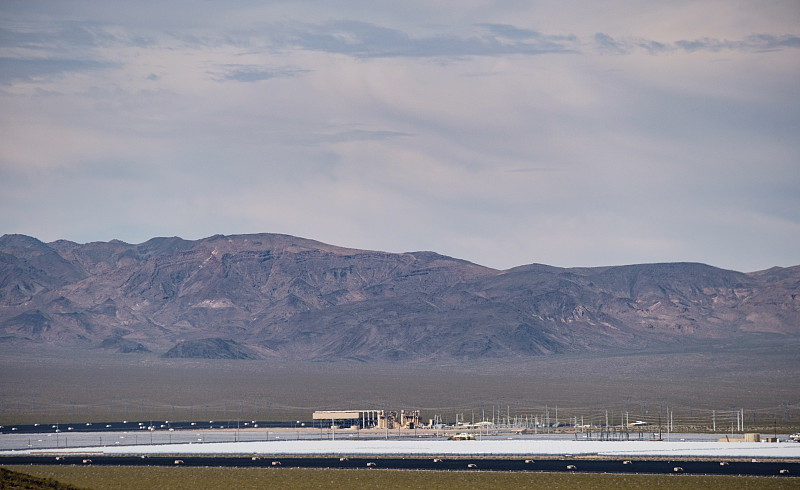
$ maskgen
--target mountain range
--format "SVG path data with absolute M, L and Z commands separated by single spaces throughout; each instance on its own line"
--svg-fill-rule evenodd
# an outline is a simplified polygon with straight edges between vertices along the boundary
M 204 239 L 154 238 L 138 245 L 115 241 L 80 244 L 63 240 L 47 243 L 25 235 L 0 236 L 0 345 L 57 348 L 75 352 L 99 349 L 134 356 L 249 359 L 395 361 L 469 361 L 479 359 L 520 359 L 551 354 L 651 349 L 705 341 L 746 341 L 757 337 L 796 338 L 800 330 L 800 266 L 745 273 L 694 263 L 671 263 L 564 269 L 535 263 L 501 271 L 431 252 L 391 253 L 344 248 L 278 233 L 208 237 Z

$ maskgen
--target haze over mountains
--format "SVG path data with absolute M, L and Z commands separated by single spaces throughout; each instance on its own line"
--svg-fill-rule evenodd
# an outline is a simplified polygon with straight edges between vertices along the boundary
M 102 349 L 138 356 L 305 360 L 430 361 L 526 358 L 549 354 L 651 349 L 693 341 L 744 341 L 765 336 L 796 338 L 800 330 L 800 265 L 745 274 L 691 262 L 586 268 L 559 268 L 536 264 L 500 271 L 430 252 L 390 253 L 342 248 L 302 238 L 273 234 L 215 236 L 195 241 L 159 237 L 137 245 L 116 241 L 81 244 L 61 240 L 47 244 L 22 234 L 0 237 L 0 342 L 7 346 L 58 347 L 75 352 Z

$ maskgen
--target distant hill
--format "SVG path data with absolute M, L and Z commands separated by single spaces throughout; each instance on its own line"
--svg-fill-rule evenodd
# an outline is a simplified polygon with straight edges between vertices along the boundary
M 558 353 L 650 348 L 711 339 L 747 339 L 756 335 L 795 336 L 800 332 L 800 266 L 744 274 L 695 263 L 672 263 L 590 268 L 559 268 L 535 264 L 500 271 L 430 252 L 390 253 L 342 248 L 302 238 L 273 234 L 216 236 L 194 241 L 177 238 L 155 238 L 138 245 L 117 241 L 80 244 L 61 240 L 49 244 L 21 234 L 0 236 L 0 344 L 58 346 L 68 350 L 107 349 L 130 356 L 158 354 L 173 357 L 321 360 L 355 359 L 361 361 L 515 359 Z

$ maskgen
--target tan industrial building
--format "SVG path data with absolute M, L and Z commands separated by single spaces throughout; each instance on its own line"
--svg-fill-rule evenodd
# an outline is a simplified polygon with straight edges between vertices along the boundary
M 342 427 L 356 427 L 365 429 L 372 428 L 388 429 L 403 428 L 412 429 L 419 426 L 420 414 L 420 410 L 409 410 L 391 411 L 387 412 L 383 410 L 331 410 L 329 411 L 315 411 L 312 416 L 313 420 L 319 420 L 330 421 L 330 425 Z

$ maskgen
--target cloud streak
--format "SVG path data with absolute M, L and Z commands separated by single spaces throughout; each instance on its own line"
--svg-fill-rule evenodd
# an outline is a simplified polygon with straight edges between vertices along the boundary
M 294 69 L 290 68 L 268 68 L 258 65 L 228 64 L 219 66 L 219 71 L 211 73 L 212 78 L 218 81 L 231 81 L 248 83 L 264 81 L 279 77 L 291 77 L 299 75 L 305 72 L 305 70 Z
M 362 58 L 383 57 L 420 57 L 425 58 L 475 56 L 491 56 L 517 54 L 531 55 L 574 52 L 576 41 L 575 37 L 547 36 L 534 31 L 514 28 L 513 26 L 489 24 L 478 25 L 479 32 L 469 36 L 445 35 L 414 37 L 401 31 L 363 22 L 351 21 L 338 21 L 319 25 L 302 26 L 284 37 L 280 36 L 275 40 L 279 46 L 349 55 Z
M 7 84 L 17 81 L 30 82 L 36 79 L 58 76 L 71 72 L 83 72 L 110 69 L 120 66 L 116 63 L 103 61 L 69 59 L 35 58 L 28 59 L 18 58 L 0 58 L 0 83 Z
M 597 33 L 594 37 L 595 46 L 602 52 L 620 55 L 629 54 L 639 49 L 654 55 L 683 51 L 688 53 L 732 51 L 743 52 L 765 52 L 800 48 L 800 36 L 761 34 L 748 36 L 740 40 L 735 41 L 706 38 L 691 40 L 680 40 L 668 43 L 645 39 L 634 39 L 618 40 L 605 33 Z

